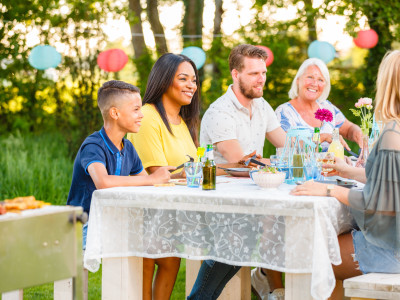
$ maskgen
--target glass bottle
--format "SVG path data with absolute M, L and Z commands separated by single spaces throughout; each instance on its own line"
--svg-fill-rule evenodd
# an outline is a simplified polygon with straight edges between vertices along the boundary
M 205 190 L 215 190 L 216 188 L 216 165 L 214 161 L 213 148 L 212 144 L 208 144 L 206 149 L 206 153 L 205 155 L 206 159 L 203 166 L 203 180 L 202 189 Z
M 336 127 L 333 131 L 332 138 L 332 142 L 329 147 L 328 150 L 328 152 L 333 152 L 335 156 L 341 159 L 344 159 L 344 148 L 340 141 L 339 136 L 339 129 L 337 128 Z
M 315 127 L 314 129 L 314 133 L 312 137 L 312 141 L 316 144 L 316 147 L 315 152 L 322 152 L 322 147 L 320 141 L 320 129 L 319 127 Z

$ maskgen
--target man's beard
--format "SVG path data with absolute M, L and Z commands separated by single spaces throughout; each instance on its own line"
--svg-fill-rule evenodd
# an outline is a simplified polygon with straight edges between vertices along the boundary
M 251 99 L 259 98 L 263 96 L 263 92 L 262 90 L 259 94 L 250 87 L 246 87 L 246 86 L 240 78 L 239 79 L 239 87 L 240 91 L 246 98 Z

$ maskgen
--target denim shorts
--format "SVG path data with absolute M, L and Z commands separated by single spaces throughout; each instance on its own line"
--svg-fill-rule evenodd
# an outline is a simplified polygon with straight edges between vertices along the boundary
M 354 260 L 358 262 L 360 270 L 363 274 L 370 273 L 400 273 L 400 257 L 396 254 L 394 250 L 387 249 L 376 246 L 372 244 L 365 239 L 364 234 L 360 231 L 354 230 L 352 233 L 353 238 L 353 242 L 355 255 Z
M 88 223 L 85 223 L 82 228 L 82 246 L 83 250 L 86 250 L 86 245 L 87 233 Z

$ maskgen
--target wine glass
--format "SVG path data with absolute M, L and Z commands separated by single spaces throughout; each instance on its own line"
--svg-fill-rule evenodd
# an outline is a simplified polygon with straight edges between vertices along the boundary
M 328 175 L 326 174 L 330 172 L 334 169 L 330 168 L 323 168 L 322 165 L 325 164 L 333 164 L 334 162 L 334 153 L 332 152 L 318 152 L 320 153 L 316 153 L 316 159 L 317 165 L 320 170 L 323 174 L 324 177 L 323 180 L 327 180 L 324 178 Z

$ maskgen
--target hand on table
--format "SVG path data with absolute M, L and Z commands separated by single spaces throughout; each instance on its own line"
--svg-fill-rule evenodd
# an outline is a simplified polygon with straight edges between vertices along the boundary
M 165 167 L 160 167 L 156 169 L 153 173 L 149 175 L 153 184 L 162 183 L 166 183 L 170 180 L 171 176 L 171 174 L 169 171 L 169 170 L 173 170 L 176 168 L 171 166 L 167 166 Z
M 247 160 L 251 158 L 255 155 L 256 155 L 255 159 L 260 159 L 262 155 L 256 154 L 256 150 L 253 151 L 253 152 L 249 154 L 242 157 L 238 162 L 239 164 L 243 165 Z
M 332 135 L 327 133 L 321 133 L 320 136 L 320 140 L 321 142 L 325 142 L 325 141 L 329 143 L 329 144 L 332 143 Z M 344 148 L 345 148 L 350 151 L 351 150 L 347 143 L 341 135 L 339 135 L 339 139 Z
M 326 184 L 314 182 L 313 180 L 309 180 L 311 181 L 306 181 L 304 184 L 296 186 L 295 188 L 291 190 L 290 194 L 295 195 L 301 195 L 322 196 L 326 196 L 327 194 L 327 186 Z

